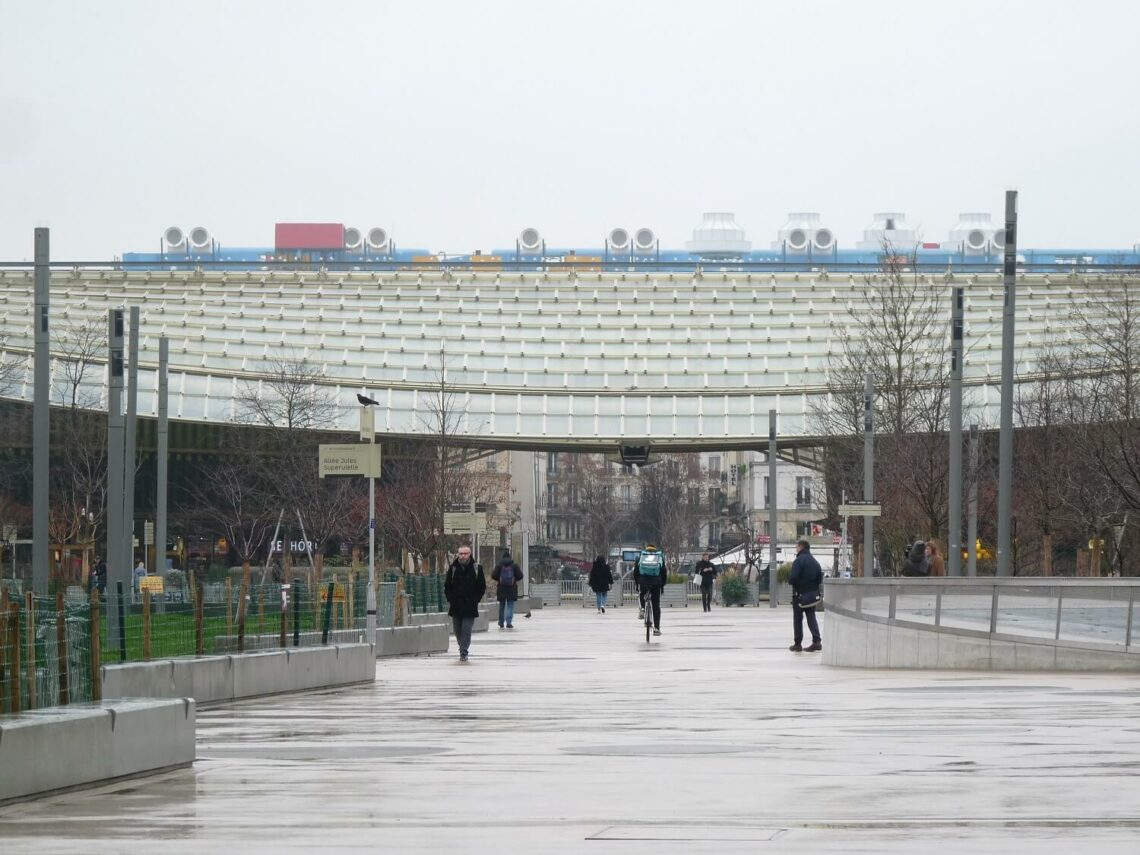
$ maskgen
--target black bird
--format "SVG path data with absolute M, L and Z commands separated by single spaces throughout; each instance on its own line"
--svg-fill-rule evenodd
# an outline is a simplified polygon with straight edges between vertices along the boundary
M 378 404 L 378 401 L 364 395 L 358 393 L 356 396 L 359 403 L 364 406 L 369 406 Z

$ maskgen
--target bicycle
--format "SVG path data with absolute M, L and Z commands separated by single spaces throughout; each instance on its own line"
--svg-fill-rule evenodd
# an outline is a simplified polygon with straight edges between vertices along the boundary
M 651 599 L 647 591 L 642 590 L 641 594 L 642 610 L 644 614 L 644 618 L 646 641 L 648 645 L 651 641 L 651 636 L 653 628 L 653 615 Z

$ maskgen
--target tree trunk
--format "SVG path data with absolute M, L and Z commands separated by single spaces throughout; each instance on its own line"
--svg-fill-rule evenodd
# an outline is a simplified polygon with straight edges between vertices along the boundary
M 1045 533 L 1042 538 L 1042 570 L 1045 577 L 1053 577 L 1053 537 L 1051 533 Z

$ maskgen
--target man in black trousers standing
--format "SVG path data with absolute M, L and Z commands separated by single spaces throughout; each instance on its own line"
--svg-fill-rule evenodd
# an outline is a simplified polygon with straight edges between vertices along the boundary
M 821 600 L 820 594 L 823 578 L 822 570 L 818 562 L 811 553 L 808 541 L 801 539 L 796 544 L 797 555 L 793 563 L 789 579 L 793 592 L 794 644 L 788 649 L 793 652 L 801 652 L 805 650 L 802 646 L 803 634 L 803 619 L 805 615 L 812 637 L 812 644 L 806 648 L 807 652 L 822 651 L 821 637 L 815 609 Z

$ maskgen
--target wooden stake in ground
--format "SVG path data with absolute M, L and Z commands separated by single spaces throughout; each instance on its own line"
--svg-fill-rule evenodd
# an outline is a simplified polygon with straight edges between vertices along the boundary
M 101 686 L 101 600 L 97 588 L 93 588 L 91 595 L 90 622 L 91 676 L 92 682 L 92 702 L 98 702 L 102 701 Z
M 195 598 L 195 656 L 204 656 L 204 580 L 200 573 L 196 579 Z
M 27 615 L 26 628 L 26 645 L 25 666 L 27 670 L 27 696 L 26 709 L 35 709 L 37 689 L 36 682 L 36 656 L 35 633 L 36 624 L 35 615 L 35 601 L 33 592 L 26 592 L 25 597 L 25 610 Z
M 10 699 L 7 642 L 7 628 L 9 596 L 7 588 L 2 588 L 0 592 L 0 715 L 10 709 L 9 704 Z
M 69 667 L 66 618 L 63 590 L 57 590 L 56 597 L 57 631 L 57 658 L 59 685 L 59 705 L 64 706 L 70 704 Z
M 18 603 L 10 603 L 9 608 L 9 624 L 8 628 L 9 636 L 8 641 L 11 652 L 11 685 L 12 711 L 16 713 L 23 711 L 22 700 L 21 641 L 20 636 L 20 608 Z
M 227 638 L 232 638 L 233 634 L 232 587 L 232 580 L 227 576 L 225 583 L 226 617 L 226 634 Z
M 151 594 L 149 588 L 143 590 L 142 595 L 142 617 L 143 621 L 142 630 L 143 661 L 150 661 L 152 654 L 151 613 Z
M 247 613 L 247 604 L 251 579 L 251 566 L 247 560 L 243 565 L 243 570 L 241 584 L 239 592 L 237 637 L 237 649 L 239 653 L 244 652 L 245 642 L 245 629 Z

